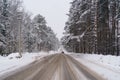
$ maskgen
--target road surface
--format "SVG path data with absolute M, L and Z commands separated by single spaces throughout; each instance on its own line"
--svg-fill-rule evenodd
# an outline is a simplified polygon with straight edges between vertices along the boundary
M 54 55 L 50 55 L 43 58 L 34 62 L 27 66 L 18 70 L 7 74 L 0 79 L 1 80 L 106 80 L 100 76 L 86 67 L 82 64 L 70 56 L 65 54 L 52 54 Z

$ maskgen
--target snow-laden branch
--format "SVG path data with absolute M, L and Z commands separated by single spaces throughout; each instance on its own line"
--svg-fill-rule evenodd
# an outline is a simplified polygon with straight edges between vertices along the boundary
M 90 9 L 89 9 L 85 11 L 81 14 L 80 19 L 88 13 L 90 12 Z

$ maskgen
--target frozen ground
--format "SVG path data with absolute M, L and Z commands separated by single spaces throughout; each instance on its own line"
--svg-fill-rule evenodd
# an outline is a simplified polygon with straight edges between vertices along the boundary
M 76 53 L 78 54 L 72 53 L 68 53 L 68 54 L 72 56 L 77 60 L 79 61 L 92 70 L 96 72 L 108 80 L 120 80 L 120 55 L 119 57 L 115 56 L 107 55 L 108 56 L 93 54 L 82 54 L 78 53 L 80 54 Z M 46 56 L 50 54 L 59 53 L 59 52 L 52 51 L 48 53 L 43 52 L 37 53 L 24 53 L 22 58 L 19 59 L 15 57 L 18 56 L 18 53 L 14 53 L 9 55 L 8 57 L 4 57 L 0 56 L 0 75 L 4 75 L 3 74 L 16 69 L 24 66 L 29 64 L 37 59 L 42 58 L 40 57 Z M 66 53 L 68 52 L 64 52 Z
M 42 52 L 38 53 L 25 53 L 21 55 L 24 57 L 20 58 L 16 58 L 17 55 L 18 57 L 18 53 L 13 53 L 6 57 L 4 57 L 0 56 L 0 75 L 4 75 L 3 74 L 8 72 L 11 71 L 15 70 L 16 69 L 24 66 L 29 64 L 37 59 L 42 57 L 48 55 L 48 53 Z
M 120 55 L 118 58 L 118 56 L 114 56 L 108 55 L 107 56 L 103 55 L 91 54 L 82 54 L 78 53 L 80 54 L 71 54 L 74 58 L 82 63 L 88 67 L 92 70 L 96 72 L 108 80 L 120 80 Z

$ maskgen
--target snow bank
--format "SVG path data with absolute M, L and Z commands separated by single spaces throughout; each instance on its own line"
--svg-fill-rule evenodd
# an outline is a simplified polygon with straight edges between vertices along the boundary
M 85 55 L 88 57 L 85 57 L 90 59 L 88 60 L 91 60 L 102 63 L 115 68 L 120 69 L 120 56 L 116 56 L 108 55 L 104 56 L 106 55 L 99 55 L 91 54 L 93 55 L 87 54 Z
M 20 55 L 17 53 L 13 53 L 6 57 L 4 57 L 0 56 L 0 75 L 2 75 L 7 72 L 12 71 L 23 66 L 27 65 L 31 63 L 37 59 L 39 59 L 44 56 L 48 55 L 48 53 L 42 52 L 38 53 L 24 53 L 22 54 L 22 58 L 15 58 Z
M 89 68 L 102 76 L 108 80 L 120 80 L 120 56 L 105 55 L 91 54 L 75 54 L 71 53 L 71 54 L 74 58 L 82 63 Z
M 120 56 L 104 55 L 103 55 L 99 54 L 101 55 L 95 54 L 75 54 L 78 56 L 82 56 L 82 58 L 92 61 L 97 62 L 95 63 L 100 63 L 111 67 L 117 69 L 119 69 L 120 71 Z

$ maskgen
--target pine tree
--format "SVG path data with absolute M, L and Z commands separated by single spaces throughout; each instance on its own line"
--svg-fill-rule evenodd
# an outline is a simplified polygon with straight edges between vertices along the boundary
M 40 50 L 47 51 L 53 50 L 56 49 L 54 50 L 58 49 L 59 43 L 59 42 L 55 35 L 51 29 L 51 28 L 46 25 L 46 21 L 44 17 L 39 14 L 35 16 L 33 20 L 34 30 L 33 28 L 34 42 L 35 51 L 42 51 Z
M 116 51 L 117 54 L 115 55 L 119 56 L 120 54 L 120 43 L 119 45 L 120 41 L 120 0 L 116 0 L 116 18 L 115 16 L 116 20 L 116 26 L 117 30 L 116 28 L 117 32 L 116 35 L 117 33 L 116 40 L 116 48 L 117 46 Z
M 7 0 L 3 0 L 2 2 L 1 0 L 1 8 L 2 6 L 1 10 L 1 14 L 0 17 L 1 15 L 0 26 L 0 33 L 1 37 L 0 35 L 1 39 L 0 40 L 1 44 L 0 51 L 1 55 L 4 55 L 2 54 L 7 53 L 5 49 L 7 45 L 6 39 L 7 37 L 6 33 L 8 32 L 6 31 L 8 19 L 8 14 L 7 10 L 8 6 Z
M 119 40 L 120 42 L 119 33 L 119 19 L 120 15 L 119 13 L 120 9 L 119 4 L 120 4 L 119 0 L 73 0 L 75 1 L 71 2 L 71 7 L 68 15 L 69 17 L 68 21 L 66 22 L 65 31 L 65 35 L 62 39 L 62 42 L 64 46 L 68 51 L 84 53 L 91 53 L 106 54 L 104 55 L 109 54 L 116 55 L 116 52 L 118 56 L 120 51 L 120 49 Z

